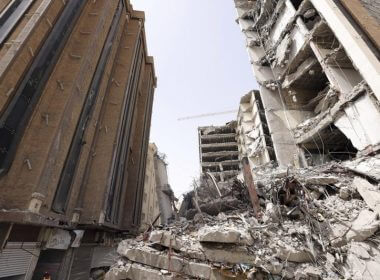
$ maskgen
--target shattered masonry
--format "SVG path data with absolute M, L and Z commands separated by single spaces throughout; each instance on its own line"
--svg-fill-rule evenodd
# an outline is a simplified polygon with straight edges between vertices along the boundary
M 236 148 L 240 175 L 225 178 L 223 160 L 216 157 L 208 157 L 204 148 L 218 146 L 220 142 L 206 143 L 211 138 L 232 142 L 233 135 L 217 136 L 217 127 L 199 128 L 202 172 L 218 172 L 215 177 L 203 176 L 194 185 L 194 190 L 185 195 L 179 213 L 181 217 L 172 224 L 155 228 L 148 236 L 123 240 L 118 247 L 119 260 L 106 275 L 106 280 L 139 279 L 257 279 L 261 280 L 380 279 L 380 157 L 379 153 L 380 129 L 379 101 L 380 95 L 380 69 L 378 43 L 380 29 L 376 20 L 380 18 L 379 7 L 370 0 L 256 0 L 235 0 L 238 16 L 237 20 L 246 38 L 246 44 L 256 78 L 260 86 L 259 91 L 251 91 L 241 98 L 236 125 Z M 253 188 L 257 199 L 249 195 Z

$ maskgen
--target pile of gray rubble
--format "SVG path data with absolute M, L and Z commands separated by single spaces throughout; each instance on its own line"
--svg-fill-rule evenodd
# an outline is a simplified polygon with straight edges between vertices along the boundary
M 254 214 L 246 187 L 238 179 L 220 183 L 218 192 L 213 185 L 206 183 L 200 184 L 198 190 L 189 194 L 181 211 L 183 217 L 169 225 L 154 228 L 150 233 L 137 238 L 122 241 L 118 248 L 119 259 L 106 275 L 107 280 L 126 279 L 138 280 L 150 279 L 277 279 L 380 279 L 380 208 L 379 171 L 363 166 L 360 160 L 355 163 L 330 163 L 314 168 L 281 170 L 268 166 L 255 171 L 255 186 L 259 199 L 261 213 Z

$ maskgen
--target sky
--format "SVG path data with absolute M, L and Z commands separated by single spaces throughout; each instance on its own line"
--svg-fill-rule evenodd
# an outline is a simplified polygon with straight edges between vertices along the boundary
M 169 182 L 177 197 L 191 189 L 191 183 L 193 179 L 199 177 L 200 171 L 198 138 L 197 131 L 198 126 L 221 125 L 236 119 L 236 113 L 178 121 L 178 118 L 234 110 L 238 110 L 240 98 L 252 89 L 256 89 L 257 85 L 252 72 L 242 33 L 235 20 L 237 16 L 234 5 L 233 0 L 131 0 L 134 9 L 145 11 L 146 17 L 145 25 L 149 55 L 154 57 L 156 74 L 158 81 L 155 93 L 150 141 L 156 144 L 160 152 L 167 155 Z

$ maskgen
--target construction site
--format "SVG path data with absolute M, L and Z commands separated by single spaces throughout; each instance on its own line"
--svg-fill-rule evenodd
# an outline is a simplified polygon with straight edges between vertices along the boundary
M 133 9 L 133 0 L 0 0 L 0 280 L 149 280 L 202 279 L 223 280 L 234 279 L 265 280 L 380 279 L 380 0 L 231 0 L 235 6 L 236 22 L 230 21 L 241 34 L 241 48 L 245 49 L 257 87 L 241 93 L 230 121 L 224 124 L 199 125 L 193 132 L 198 141 L 199 172 L 186 193 L 178 198 L 169 178 L 170 160 L 150 138 L 154 98 L 160 75 L 148 50 L 149 42 L 145 29 L 146 13 Z M 191 119 L 224 114 L 228 111 L 182 118 Z

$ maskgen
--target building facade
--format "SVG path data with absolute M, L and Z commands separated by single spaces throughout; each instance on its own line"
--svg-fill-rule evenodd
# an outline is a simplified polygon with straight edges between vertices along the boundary
M 380 119 L 379 102 L 380 98 L 379 21 L 380 10 L 375 1 L 295 0 L 259 0 L 255 1 L 235 0 L 238 16 L 238 22 L 246 39 L 246 45 L 256 79 L 259 85 L 258 98 L 262 104 L 267 130 L 264 137 L 270 140 L 270 145 L 262 144 L 273 149 L 273 157 L 268 156 L 265 151 L 258 151 L 260 162 L 251 162 L 254 166 L 267 162 L 274 158 L 280 166 L 313 166 L 333 160 L 348 160 L 360 155 L 370 155 L 378 151 L 380 142 Z M 263 132 L 259 129 L 250 133 L 257 135 Z
M 55 279 L 88 279 L 92 268 L 101 267 L 113 262 L 111 255 L 117 240 L 123 235 L 136 233 L 140 225 L 145 173 L 154 90 L 156 83 L 153 60 L 147 53 L 144 28 L 144 13 L 134 10 L 128 1 L 116 0 L 79 1 L 75 0 L 59 1 L 50 0 L 28 1 L 6 1 L 0 3 L 1 22 L 0 33 L 0 277 L 15 277 L 11 279 L 41 279 L 42 274 L 47 272 Z

